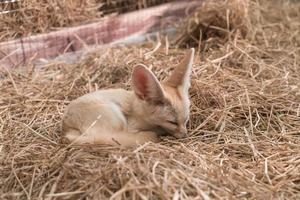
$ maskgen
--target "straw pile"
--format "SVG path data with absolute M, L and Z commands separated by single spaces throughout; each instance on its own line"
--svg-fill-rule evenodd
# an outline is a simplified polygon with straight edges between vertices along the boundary
M 181 46 L 184 45 L 197 45 L 202 48 L 206 47 L 212 44 L 218 44 L 226 42 L 231 39 L 235 36 L 245 37 L 250 31 L 251 24 L 250 23 L 249 12 L 250 0 L 211 0 L 209 1 L 204 1 L 202 6 L 198 8 L 195 14 L 186 19 L 182 26 L 178 28 L 182 31 L 175 40 L 174 43 Z M 203 45 L 201 41 L 207 41 Z
M 245 37 L 234 37 L 222 44 L 216 44 L 201 52 L 201 62 L 198 55 L 193 69 L 191 119 L 189 123 L 190 137 L 180 140 L 169 138 L 158 144 L 147 144 L 136 149 L 121 149 L 117 147 L 101 146 L 68 146 L 60 142 L 60 123 L 63 110 L 69 101 L 81 95 L 99 88 L 128 87 L 131 68 L 137 63 L 142 62 L 151 67 L 162 80 L 182 57 L 184 50 L 162 47 L 153 53 L 146 46 L 120 47 L 101 51 L 74 65 L 55 63 L 39 68 L 29 65 L 26 70 L 6 72 L 0 86 L 0 123 L 1 141 L 0 189 L 1 199 L 106 199 L 110 197 L 114 199 L 294 199 L 300 199 L 300 48 L 299 27 L 300 17 L 300 4 L 280 1 L 265 2 L 261 3 L 251 3 L 251 21 L 254 25 Z M 207 43 L 215 38 L 208 38 Z
M 59 28 L 66 27 L 75 26 L 80 24 L 84 24 L 98 20 L 102 17 L 111 14 L 123 13 L 153 6 L 172 1 L 175 0 L 74 0 L 70 1 L 52 0 L 43 1 L 39 0 L 21 0 L 20 2 L 8 3 L 0 3 L 0 42 L 3 41 L 24 37 L 39 33 L 49 32 Z M 10 13 L 2 14 L 1 11 L 14 11 Z

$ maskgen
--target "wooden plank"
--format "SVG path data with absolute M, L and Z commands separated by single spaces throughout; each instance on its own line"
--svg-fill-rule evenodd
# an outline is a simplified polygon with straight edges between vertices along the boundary
M 19 39 L 7 42 L 0 43 L 0 66 L 10 67 L 14 67 L 22 65 L 30 60 L 33 60 L 41 58 L 54 58 L 62 54 L 69 52 L 81 50 L 87 46 L 100 44 L 108 44 L 120 39 L 133 35 L 139 35 L 144 34 L 155 29 L 158 30 L 168 26 L 168 22 L 172 22 L 193 12 L 197 7 L 201 5 L 201 0 L 196 1 L 182 1 L 164 4 L 159 6 L 133 12 L 127 14 L 109 17 L 105 18 L 98 22 L 71 28 L 63 29 L 58 31 Z

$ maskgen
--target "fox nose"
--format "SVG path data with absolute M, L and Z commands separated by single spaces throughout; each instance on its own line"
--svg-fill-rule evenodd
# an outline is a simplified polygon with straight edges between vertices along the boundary
M 187 137 L 188 136 L 187 131 L 186 127 L 185 129 L 184 127 L 181 131 L 181 135 L 183 135 L 183 137 Z
M 181 127 L 183 128 L 180 128 L 175 136 L 177 139 L 181 139 L 187 137 L 188 136 L 187 133 L 187 129 L 185 127 Z

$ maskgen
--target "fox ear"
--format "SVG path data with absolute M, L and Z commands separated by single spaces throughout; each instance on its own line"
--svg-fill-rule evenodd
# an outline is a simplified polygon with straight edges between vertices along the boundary
M 158 104 L 163 102 L 164 98 L 164 94 L 161 85 L 153 73 L 146 67 L 142 65 L 139 65 L 134 68 L 132 75 L 132 87 L 135 93 L 139 99 L 144 100 L 150 103 Z
M 190 87 L 190 77 L 192 69 L 192 67 L 194 59 L 194 48 L 191 48 L 186 54 L 183 60 L 178 64 L 169 78 L 167 79 L 166 84 L 175 88 L 182 87 L 184 91 L 188 92 L 188 90 Z

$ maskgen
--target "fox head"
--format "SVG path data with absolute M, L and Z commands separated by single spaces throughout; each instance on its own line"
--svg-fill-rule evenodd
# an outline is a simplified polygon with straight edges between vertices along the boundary
M 140 117 L 147 125 L 148 130 L 155 131 L 161 134 L 166 134 L 171 135 L 177 138 L 182 138 L 187 136 L 187 130 L 186 125 L 189 119 L 190 101 L 189 97 L 190 79 L 193 61 L 194 59 L 194 49 L 192 48 L 187 53 L 181 63 L 176 67 L 171 75 L 167 79 L 160 83 L 153 73 L 149 69 L 142 65 L 139 65 L 134 68 L 132 75 L 132 87 L 135 94 L 141 103 L 140 109 Z

